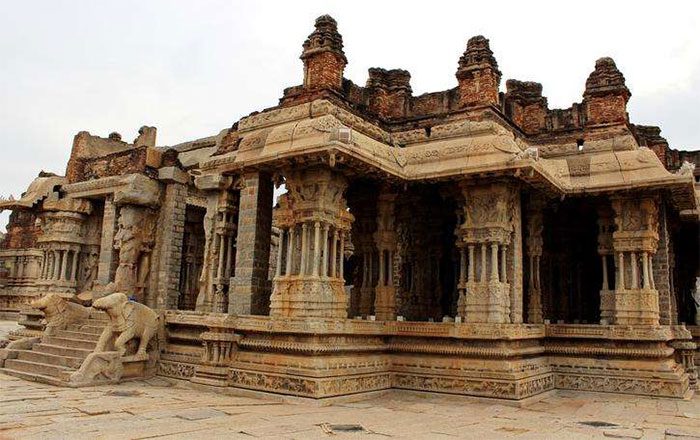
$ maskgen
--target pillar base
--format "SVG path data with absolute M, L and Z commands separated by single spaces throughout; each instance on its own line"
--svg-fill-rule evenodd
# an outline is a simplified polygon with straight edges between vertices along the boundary
M 372 306 L 375 299 L 375 287 L 363 286 L 359 290 L 360 296 L 357 313 L 362 316 L 367 316 L 372 314 Z
M 467 323 L 510 323 L 510 284 L 496 281 L 486 283 L 476 282 L 467 282 L 466 293 L 464 300 L 460 300 L 463 305 L 463 310 L 458 311 Z
M 530 291 L 530 298 L 528 304 L 528 323 L 535 324 L 539 324 L 543 323 L 543 314 L 541 298 L 541 292 L 535 288 Z
M 383 321 L 392 321 L 396 319 L 395 288 L 394 286 L 377 286 L 376 291 L 375 312 L 376 320 Z
M 347 318 L 347 312 L 348 302 L 342 279 L 335 279 L 305 276 L 306 277 L 292 276 L 274 280 L 274 290 L 271 296 L 270 317 L 310 317 L 333 318 Z
M 606 324 L 623 325 L 659 325 L 659 315 L 658 292 L 652 289 L 619 289 L 614 291 L 601 290 L 601 322 Z

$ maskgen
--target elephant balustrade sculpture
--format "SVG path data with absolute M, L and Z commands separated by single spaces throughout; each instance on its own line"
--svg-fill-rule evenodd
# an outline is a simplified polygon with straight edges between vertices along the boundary
M 139 341 L 136 357 L 147 358 L 147 347 L 152 338 L 158 334 L 158 315 L 150 308 L 142 304 L 130 301 L 125 293 L 117 292 L 95 300 L 92 305 L 93 309 L 104 311 L 110 320 L 102 333 L 96 347 L 95 352 L 106 352 L 112 345 L 122 358 L 126 354 L 128 341 L 138 337 Z
M 43 312 L 47 323 L 43 335 L 48 336 L 54 336 L 58 330 L 66 329 L 68 325 L 85 322 L 88 318 L 90 314 L 90 309 L 69 301 L 57 293 L 48 293 L 48 294 L 31 302 L 30 306 Z
M 153 310 L 142 304 L 129 300 L 126 294 L 118 292 L 93 300 L 92 307 L 105 313 L 109 321 L 99 338 L 93 353 L 89 354 L 78 370 L 71 375 L 70 383 L 75 386 L 81 386 L 102 383 L 117 383 L 124 379 L 144 378 L 154 375 L 159 354 L 157 345 L 159 330 L 159 317 Z M 138 339 L 138 347 L 135 354 L 127 353 L 130 341 Z M 152 349 L 148 351 L 149 343 L 156 341 L 151 344 Z

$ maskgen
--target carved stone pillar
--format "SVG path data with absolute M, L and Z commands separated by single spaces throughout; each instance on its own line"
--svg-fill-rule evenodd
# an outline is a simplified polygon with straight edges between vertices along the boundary
M 458 239 L 468 247 L 470 260 L 468 264 L 474 266 L 469 271 L 465 292 L 458 302 L 458 313 L 466 322 L 479 323 L 511 323 L 511 287 L 507 280 L 505 273 L 499 270 L 504 253 L 498 247 L 504 247 L 507 254 L 512 243 L 513 228 L 513 213 L 515 209 L 515 199 L 518 195 L 516 188 L 505 183 L 494 183 L 489 185 L 475 185 L 463 184 L 462 189 L 464 204 L 464 222 L 457 230 Z M 474 268 L 479 273 L 478 277 L 471 278 Z
M 466 245 L 462 242 L 458 240 L 457 246 L 459 257 L 458 277 L 457 288 L 458 295 L 457 302 L 457 309 L 464 308 L 463 302 L 466 297 L 466 290 L 468 266 L 467 260 L 468 252 Z
M 292 261 L 298 260 L 303 263 L 297 268 L 292 264 L 292 272 L 286 272 L 275 278 L 269 315 L 276 317 L 312 317 L 343 318 L 347 317 L 348 300 L 344 288 L 344 281 L 342 277 L 343 249 L 344 237 L 350 229 L 354 217 L 348 212 L 344 194 L 347 184 L 345 177 L 330 169 L 322 168 L 299 169 L 286 172 L 286 185 L 289 192 L 280 197 L 280 206 L 275 211 L 274 223 L 280 228 L 301 231 L 301 247 L 286 250 Z M 327 246 L 321 241 L 321 231 L 327 228 L 329 236 L 338 236 L 340 244 Z M 319 272 L 324 265 L 322 260 L 327 258 L 331 261 L 331 266 L 339 270 L 328 272 L 328 276 L 319 276 Z M 323 255 L 329 249 L 338 254 L 330 255 Z M 281 244 L 289 247 L 289 242 Z
M 613 233 L 615 229 L 614 220 L 614 213 L 610 206 L 601 206 L 598 210 L 598 253 L 601 259 L 602 283 L 600 293 L 601 302 L 600 307 L 600 320 L 601 324 L 609 324 L 613 322 L 614 308 L 614 298 L 616 285 L 619 281 L 619 274 L 611 273 L 609 269 L 611 262 L 614 262 L 614 266 L 618 267 L 615 251 L 613 245 Z
M 616 280 L 614 292 L 601 295 L 601 319 L 610 324 L 625 325 L 659 325 L 659 296 L 649 275 L 652 271 L 650 267 L 643 268 L 639 265 L 651 265 L 651 257 L 656 251 L 658 243 L 658 200 L 651 197 L 620 197 L 612 200 L 614 215 L 615 230 L 612 235 L 612 248 L 616 256 Z M 646 274 L 646 279 L 642 278 Z
M 230 312 L 231 294 L 231 279 L 235 265 L 234 259 L 237 251 L 237 243 L 236 239 L 238 208 L 238 193 L 226 190 L 220 192 L 216 218 L 214 222 L 214 238 L 216 246 L 214 250 L 217 254 L 215 262 L 213 282 L 214 296 L 214 312 Z
M 111 281 L 114 255 L 113 249 L 114 237 L 116 230 L 116 219 L 117 215 L 113 197 L 110 195 L 104 199 L 104 210 L 103 214 L 100 250 L 98 262 L 98 268 L 97 281 L 99 284 L 106 285 Z
M 203 264 L 199 284 L 199 292 L 195 306 L 197 311 L 226 313 L 229 308 L 229 301 L 230 279 L 234 265 L 233 261 L 236 244 L 236 230 L 238 203 L 238 196 L 234 186 L 234 180 L 231 176 L 211 175 L 199 176 L 195 181 L 195 185 L 207 193 L 207 209 L 204 219 L 204 228 L 205 238 Z
M 358 315 L 367 316 L 372 313 L 373 297 L 376 297 L 374 276 L 377 268 L 375 260 L 375 249 L 373 243 L 368 243 L 359 251 L 363 262 L 362 279 L 362 283 L 360 287 L 360 291 L 358 309 Z
M 528 259 L 528 291 L 529 295 L 528 306 L 528 322 L 538 324 L 543 323 L 542 295 L 542 291 L 540 275 L 540 263 L 543 252 L 543 216 L 544 200 L 540 197 L 532 196 L 528 205 L 527 230 L 528 234 L 526 244 L 526 248 Z
M 388 188 L 384 188 L 379 196 L 377 206 L 377 231 L 373 234 L 378 252 L 379 275 L 375 290 L 375 298 L 374 309 L 377 320 L 395 320 L 397 315 L 396 306 L 396 289 L 394 279 L 394 258 L 397 246 L 397 239 L 395 229 L 395 217 L 394 213 L 396 194 L 388 192 Z

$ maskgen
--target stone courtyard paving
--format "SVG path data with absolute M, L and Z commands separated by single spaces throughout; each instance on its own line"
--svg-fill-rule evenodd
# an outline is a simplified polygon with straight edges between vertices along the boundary
M 27 382 L 0 374 L 0 439 L 145 439 L 149 438 L 216 439 L 310 439 L 387 438 L 422 439 L 476 438 L 480 439 L 505 438 L 530 439 L 616 438 L 675 439 L 700 438 L 700 398 L 686 401 L 587 393 L 558 392 L 523 408 L 459 397 L 403 392 L 393 392 L 354 402 L 338 402 L 327 405 L 297 400 L 285 402 L 276 398 L 232 396 L 187 388 L 179 383 L 161 378 L 112 386 L 72 389 Z

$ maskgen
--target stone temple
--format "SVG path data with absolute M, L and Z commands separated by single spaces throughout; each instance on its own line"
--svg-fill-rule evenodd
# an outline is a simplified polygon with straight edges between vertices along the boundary
M 372 68 L 363 87 L 343 77 L 347 60 L 334 18 L 321 16 L 302 48 L 303 83 L 286 89 L 277 106 L 251 113 L 215 135 L 172 146 L 158 146 L 155 127 L 143 126 L 131 144 L 115 132 L 104 138 L 82 131 L 75 136 L 64 175 L 41 172 L 19 199 L 1 200 L 0 208 L 13 211 L 0 248 L 0 310 L 23 324 L 0 354 L 2 373 L 69 387 L 158 375 L 210 386 L 323 398 L 395 388 L 523 401 L 557 388 L 684 398 L 697 390 L 699 271 L 699 152 L 671 150 L 657 127 L 631 124 L 625 107 L 631 96 L 624 77 L 610 57 L 597 60 L 585 84 L 582 101 L 564 109 L 550 109 L 540 83 L 508 80 L 501 92 L 502 75 L 486 37 L 471 37 L 458 63 L 454 89 L 413 96 L 409 71 Z M 278 199 L 274 188 L 286 189 Z

